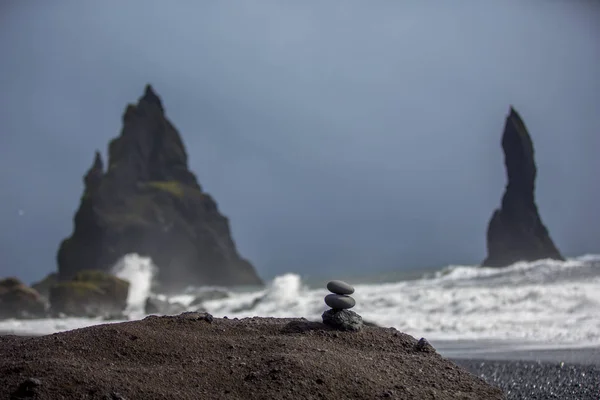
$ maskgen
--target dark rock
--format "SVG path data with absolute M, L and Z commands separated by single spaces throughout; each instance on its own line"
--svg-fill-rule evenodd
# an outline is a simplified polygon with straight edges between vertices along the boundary
M 214 318 L 213 317 L 210 313 L 204 312 L 184 312 L 177 316 L 181 319 L 192 320 L 203 320 L 207 322 L 212 323 Z
M 145 304 L 145 313 L 148 314 L 173 315 L 176 315 L 186 311 L 186 307 L 182 304 L 178 303 L 173 303 L 153 297 L 148 297 Z
M 424 338 L 421 338 L 417 343 L 415 346 L 415 350 L 422 352 L 435 352 L 435 350 L 431 344 Z
M 65 314 L 70 316 L 91 317 L 99 316 L 108 317 L 121 314 L 126 309 L 129 286 L 128 282 L 102 271 L 84 270 L 79 272 L 69 281 L 62 281 L 51 287 L 50 292 L 50 304 L 53 315 Z
M 564 259 L 550 237 L 547 229 L 541 221 L 535 201 L 535 182 L 537 170 L 534 158 L 534 150 L 532 141 L 522 120 L 516 111 L 511 107 L 510 112 L 506 119 L 502 141 L 502 145 L 505 157 L 505 163 L 508 181 L 502 201 L 501 208 L 494 212 L 489 223 L 487 233 L 487 245 L 488 257 L 483 261 L 483 266 L 499 267 L 506 266 L 519 261 L 531 261 L 548 258 L 560 260 Z
M 27 286 L 16 278 L 11 277 L 0 280 L 0 319 L 15 318 L 37 318 L 46 316 L 47 303 L 37 291 Z
M 322 315 L 324 325 L 325 324 L 340 330 L 349 331 L 358 331 L 362 329 L 363 325 L 363 321 L 361 316 L 354 312 L 349 310 L 335 310 L 332 309 L 325 311 Z
M 81 269 L 93 269 L 107 271 L 124 255 L 134 253 L 150 257 L 159 269 L 157 279 L 161 293 L 177 291 L 189 286 L 210 285 L 263 285 L 252 265 L 240 256 L 232 239 L 228 219 L 219 212 L 217 205 L 210 195 L 203 191 L 195 176 L 188 168 L 187 154 L 178 131 L 165 116 L 161 100 L 148 84 L 137 105 L 128 105 L 123 115 L 123 128 L 119 136 L 109 143 L 107 171 L 105 171 L 100 153 L 96 152 L 93 165 L 84 177 L 85 189 L 75 216 L 73 233 L 61 243 L 57 256 L 59 279 L 70 279 Z
M 104 165 L 99 151 L 96 151 L 93 163 L 91 167 L 87 173 L 84 177 L 84 181 L 85 187 L 92 193 L 96 193 L 102 182 L 104 174 Z

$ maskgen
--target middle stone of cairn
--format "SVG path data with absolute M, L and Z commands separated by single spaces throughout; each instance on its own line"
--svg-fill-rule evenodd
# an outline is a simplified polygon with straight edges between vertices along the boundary
M 350 285 L 345 282 L 338 280 L 333 280 L 327 283 L 327 288 L 332 294 L 327 295 L 325 298 L 325 303 L 334 310 L 338 310 L 349 309 L 355 306 L 356 302 L 350 295 L 356 290 Z
M 327 283 L 327 288 L 332 294 L 327 295 L 324 300 L 327 305 L 332 308 L 322 313 L 323 323 L 341 330 L 346 330 L 357 331 L 361 329 L 363 325 L 362 317 L 349 309 L 355 306 L 355 299 L 348 295 L 353 294 L 355 289 L 347 283 L 339 280 L 334 280 Z

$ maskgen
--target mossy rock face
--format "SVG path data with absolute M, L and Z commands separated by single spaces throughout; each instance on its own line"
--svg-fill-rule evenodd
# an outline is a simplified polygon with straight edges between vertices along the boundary
M 83 270 L 76 274 L 73 280 L 60 282 L 51 287 L 49 295 L 52 313 L 55 315 L 62 314 L 81 317 L 108 316 L 122 313 L 126 307 L 129 287 L 129 283 L 126 281 L 101 271 L 91 270 Z
M 0 319 L 15 318 L 37 318 L 46 316 L 47 304 L 38 292 L 24 284 L 16 278 L 11 277 L 0 280 Z
M 160 190 L 165 191 L 171 194 L 176 197 L 181 198 L 184 194 L 184 186 L 180 182 L 174 181 L 152 181 L 147 183 L 147 186 L 153 188 Z

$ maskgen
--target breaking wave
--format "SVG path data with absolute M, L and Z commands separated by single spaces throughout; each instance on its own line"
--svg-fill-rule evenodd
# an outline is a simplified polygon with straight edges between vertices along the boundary
M 154 277 L 158 270 L 149 257 L 143 257 L 136 254 L 128 254 L 119 260 L 112 269 L 112 273 L 116 276 L 129 282 L 130 283 L 127 301 L 127 307 L 125 311 L 131 317 L 142 317 L 144 314 L 145 303 L 150 294 Z
M 533 262 L 521 262 L 505 268 L 484 268 L 472 266 L 450 266 L 417 280 L 372 284 L 349 282 L 355 286 L 356 311 L 367 321 L 386 327 L 393 327 L 417 337 L 424 336 L 431 340 L 480 340 L 484 339 L 514 341 L 553 345 L 599 346 L 600 340 L 600 255 L 588 255 L 563 261 L 545 260 Z M 227 297 L 204 301 L 201 306 L 216 317 L 239 318 L 253 316 L 296 317 L 318 320 L 326 307 L 323 301 L 327 289 L 310 289 L 297 274 L 290 273 L 276 277 L 263 290 L 252 292 L 236 292 L 219 289 L 227 293 Z M 114 268 L 117 275 L 132 282 L 128 310 L 133 318 L 139 318 L 145 299 L 149 295 L 155 269 L 149 259 L 129 254 Z M 40 333 L 47 333 L 105 322 L 96 320 L 68 318 L 59 320 L 0 321 L 0 330 L 11 330 L 7 324 L 19 324 L 11 329 Z M 191 305 L 198 293 L 188 292 L 167 299 L 194 309 Z

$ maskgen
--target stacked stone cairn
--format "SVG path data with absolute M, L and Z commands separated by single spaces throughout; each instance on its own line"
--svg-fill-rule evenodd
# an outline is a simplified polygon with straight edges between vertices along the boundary
M 324 299 L 326 304 L 331 308 L 322 314 L 323 323 L 340 330 L 349 331 L 358 331 L 362 329 L 363 325 L 362 317 L 349 309 L 355 306 L 356 303 L 354 298 L 350 296 L 356 290 L 352 286 L 345 282 L 338 280 L 333 280 L 327 283 L 327 289 L 333 294 L 328 294 Z

